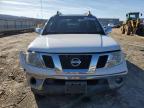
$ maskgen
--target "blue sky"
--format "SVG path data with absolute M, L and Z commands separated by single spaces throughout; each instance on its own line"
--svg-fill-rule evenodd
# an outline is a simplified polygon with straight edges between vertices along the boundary
M 87 12 L 89 9 L 95 16 L 99 17 L 114 18 L 119 18 L 122 20 L 126 19 L 125 18 L 125 15 L 127 12 L 138 11 L 144 14 L 144 0 L 5 0 L 0 0 L 0 14 L 6 14 L 11 15 L 22 16 L 38 18 L 48 18 L 56 13 L 57 9 L 58 10 L 65 14 L 81 14 Z M 42 12 L 41 9 L 41 1 L 42 1 Z

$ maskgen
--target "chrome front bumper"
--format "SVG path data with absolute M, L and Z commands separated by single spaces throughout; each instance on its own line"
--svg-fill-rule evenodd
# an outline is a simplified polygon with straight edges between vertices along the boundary
M 106 90 L 112 90 L 120 88 L 124 83 L 125 79 L 126 79 L 126 75 L 111 76 L 107 77 L 100 78 L 87 80 L 88 79 L 82 80 L 75 80 L 77 79 L 73 80 L 68 79 L 66 80 L 60 79 L 59 82 L 64 81 L 64 83 L 62 84 L 58 84 L 54 82 L 58 79 L 54 79 L 50 78 L 41 79 L 38 77 L 28 74 L 27 75 L 27 81 L 29 85 L 30 85 L 32 89 L 36 91 L 38 93 L 59 94 L 67 93 L 66 91 L 66 87 L 67 87 L 66 83 L 70 81 L 83 82 L 81 83 L 85 82 L 87 83 L 89 81 L 98 81 L 98 83 L 92 85 L 87 84 L 86 87 L 86 92 L 84 93 L 95 93 L 100 92 Z M 36 79 L 35 80 L 35 81 L 33 84 L 31 81 L 32 78 Z M 50 82 L 53 82 L 49 84 L 45 83 L 48 80 L 50 80 Z M 122 80 L 118 82 L 117 81 L 117 80 Z

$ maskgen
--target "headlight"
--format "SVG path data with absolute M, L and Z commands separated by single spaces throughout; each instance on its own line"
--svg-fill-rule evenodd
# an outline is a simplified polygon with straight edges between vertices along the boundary
M 38 53 L 32 52 L 28 52 L 26 58 L 26 62 L 31 65 L 33 66 L 42 68 L 45 67 L 41 58 L 40 54 Z
M 119 52 L 114 52 L 110 54 L 109 59 L 108 57 L 107 67 L 111 67 L 117 65 L 121 63 L 123 58 L 123 55 L 121 51 L 117 51 Z

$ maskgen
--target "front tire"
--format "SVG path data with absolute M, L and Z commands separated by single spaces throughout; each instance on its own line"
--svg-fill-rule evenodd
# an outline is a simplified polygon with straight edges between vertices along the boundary
M 122 34 L 125 34 L 125 30 L 123 26 L 122 26 L 121 30 Z

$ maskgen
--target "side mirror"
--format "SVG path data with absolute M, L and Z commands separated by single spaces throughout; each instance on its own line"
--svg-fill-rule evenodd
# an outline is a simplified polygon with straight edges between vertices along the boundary
M 36 28 L 35 31 L 36 33 L 40 34 L 42 30 L 41 28 Z
M 143 15 L 141 12 L 141 17 Z
M 108 27 L 105 29 L 105 33 L 108 34 L 112 32 L 112 27 Z
M 106 30 L 107 28 L 107 26 L 103 26 L 103 29 Z

